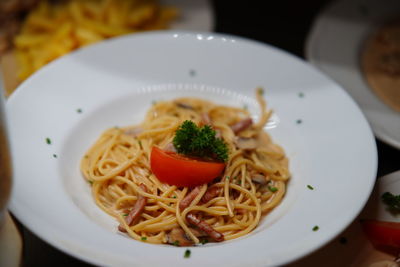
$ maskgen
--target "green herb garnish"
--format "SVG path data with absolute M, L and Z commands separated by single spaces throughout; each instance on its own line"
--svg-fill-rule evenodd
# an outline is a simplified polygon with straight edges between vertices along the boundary
M 385 192 L 381 197 L 383 201 L 384 204 L 386 204 L 390 212 L 395 213 L 400 213 L 400 195 L 395 195 L 389 192 Z
M 52 157 L 57 158 L 57 155 L 55 154 L 52 155 L 54 156 Z
M 317 226 L 315 226 L 311 229 L 314 231 L 318 231 L 319 230 L 319 226 L 315 225 Z
M 180 244 L 178 240 L 175 241 L 171 244 L 175 246 L 180 246 Z
M 203 245 L 209 242 L 208 239 L 203 239 L 199 242 Z
M 268 188 L 271 192 L 275 192 L 278 191 L 278 188 L 274 187 L 268 186 Z
M 88 180 L 89 184 L 92 185 L 93 185 L 93 181 L 92 180 Z
M 174 146 L 178 153 L 184 154 L 190 156 L 217 160 L 226 162 L 228 159 L 228 150 L 227 146 L 224 141 L 220 138 L 216 138 L 216 132 L 209 125 L 205 125 L 201 127 L 199 127 L 193 122 L 187 119 L 178 129 L 175 134 L 173 141 Z
M 189 258 L 191 254 L 191 251 L 188 249 L 187 248 L 184 254 L 184 258 Z
M 76 111 L 78 112 L 76 113 L 82 113 L 82 109 L 80 108 L 79 107 Z
M 128 213 L 126 213 L 121 216 L 125 216 L 124 217 L 128 216 Z
M 314 187 L 310 186 L 312 185 L 307 185 L 307 188 L 311 190 L 314 190 Z
M 142 242 L 143 241 L 146 241 L 147 239 L 147 237 L 141 237 Z
M 45 140 L 46 140 L 46 143 L 50 145 L 51 143 L 51 139 L 47 137 Z

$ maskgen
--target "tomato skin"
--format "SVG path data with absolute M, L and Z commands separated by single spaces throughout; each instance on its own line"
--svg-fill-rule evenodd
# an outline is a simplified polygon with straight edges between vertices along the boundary
M 225 163 L 202 161 L 185 157 L 173 152 L 161 150 L 161 149 L 153 146 L 151 153 L 150 160 L 151 170 L 161 182 L 180 187 L 192 187 L 210 182 L 221 174 L 225 167 Z
M 400 223 L 394 222 L 390 222 L 374 220 L 362 220 L 361 222 L 362 228 L 367 237 L 372 244 L 375 248 L 397 256 L 400 252 Z

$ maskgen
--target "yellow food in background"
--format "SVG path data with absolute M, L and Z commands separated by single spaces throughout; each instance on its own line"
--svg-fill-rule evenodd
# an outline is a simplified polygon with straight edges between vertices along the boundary
M 40 4 L 28 14 L 19 33 L 14 37 L 15 54 L 18 64 L 18 77 L 21 81 L 49 62 L 75 49 L 109 38 L 130 33 L 149 30 L 166 29 L 179 13 L 175 7 L 162 7 L 157 1 L 147 0 L 72 0 L 53 4 L 41 0 Z

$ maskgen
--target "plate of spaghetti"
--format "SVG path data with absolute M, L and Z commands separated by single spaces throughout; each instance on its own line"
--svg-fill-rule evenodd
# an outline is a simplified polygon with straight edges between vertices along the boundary
M 337 85 L 303 61 L 273 47 L 235 36 L 193 32 L 154 32 L 121 37 L 77 51 L 51 63 L 26 80 L 7 101 L 15 177 L 10 209 L 23 224 L 47 242 L 67 253 L 93 264 L 119 266 L 160 266 L 168 262 L 177 266 L 215 264 L 226 266 L 275 266 L 291 262 L 326 244 L 352 222 L 367 201 L 375 180 L 377 160 L 374 138 L 364 117 L 352 99 Z

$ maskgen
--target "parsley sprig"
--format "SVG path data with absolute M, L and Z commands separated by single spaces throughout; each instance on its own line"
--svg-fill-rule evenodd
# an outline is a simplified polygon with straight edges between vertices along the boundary
M 227 162 L 228 158 L 228 150 L 227 146 L 224 141 L 220 138 L 216 138 L 216 131 L 212 129 L 209 125 L 205 125 L 199 128 L 193 121 L 187 120 L 178 128 L 175 134 L 173 141 L 174 146 L 178 153 L 184 154 L 188 156 L 198 157 L 208 159 L 210 159 Z
M 381 197 L 383 202 L 388 206 L 389 211 L 390 211 L 393 213 L 400 213 L 400 195 L 395 195 L 389 192 L 385 192 Z

